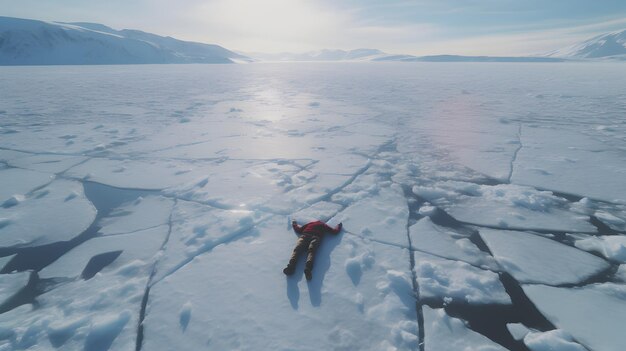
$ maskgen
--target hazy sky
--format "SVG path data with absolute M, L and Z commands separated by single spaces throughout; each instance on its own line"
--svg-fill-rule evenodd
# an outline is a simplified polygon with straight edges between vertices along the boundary
M 626 29 L 626 0 L 378 0 L 182 0 L 176 1 L 154 0 L 0 0 L 0 15 L 54 21 L 84 21 L 101 23 L 117 29 L 137 29 L 187 40 L 219 44 L 229 49 L 247 52 L 305 51 L 326 48 L 376 48 L 391 53 L 417 54 L 514 55 L 534 54 L 549 51 L 604 32 Z

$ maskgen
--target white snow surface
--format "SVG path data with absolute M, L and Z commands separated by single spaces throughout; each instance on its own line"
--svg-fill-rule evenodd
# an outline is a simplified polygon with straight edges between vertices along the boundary
M 404 195 L 400 187 L 395 185 L 388 188 L 382 188 L 376 195 L 358 202 L 358 203 L 349 207 L 337 216 L 336 221 L 342 222 L 350 233 L 354 233 L 363 237 L 406 246 L 407 242 L 406 224 L 408 219 L 408 209 Z
M 540 191 L 534 188 L 509 184 L 502 184 L 493 186 L 457 181 L 436 182 L 433 186 L 413 186 L 413 193 L 443 208 L 456 219 L 463 222 L 489 226 L 524 229 L 528 230 L 539 229 L 548 229 L 561 231 L 582 232 L 592 232 L 596 229 L 589 223 L 589 217 L 585 214 L 572 211 L 565 200 L 548 191 Z M 490 216 L 483 216 L 487 212 Z
M 572 194 L 576 194 L 612 202 L 626 202 L 626 183 L 621 181 L 626 175 L 623 158 L 623 150 L 616 150 L 602 142 L 602 138 L 587 136 L 580 132 L 561 131 L 558 138 L 551 137 L 555 130 L 544 128 L 525 128 L 522 137 L 524 147 L 520 149 L 516 159 L 516 165 L 511 179 L 515 182 Z M 585 175 L 584 179 L 578 176 L 583 169 Z M 585 189 L 585 193 L 580 193 L 580 189 Z M 613 161 L 621 158 L 621 161 Z
M 165 239 L 168 232 L 168 228 L 165 224 L 157 227 L 117 236 L 105 236 L 92 239 L 76 247 L 48 266 L 38 273 L 41 278 L 49 278 L 60 277 L 75 278 L 80 276 L 90 259 L 98 255 L 113 252 L 121 252 L 119 256 L 111 263 L 104 267 L 101 272 L 106 272 L 112 270 L 116 270 L 132 262 L 150 262 L 154 260 L 155 256 L 161 247 Z
M 13 196 L 21 199 L 29 192 L 39 187 L 46 185 L 54 179 L 53 175 L 44 173 L 15 168 L 14 168 L 8 169 L 0 169 L 0 183 L 2 186 L 0 189 L 0 205 L 5 208 L 15 205 L 20 201 L 14 201 Z
M 580 288 L 559 288 L 542 285 L 523 285 L 523 290 L 535 305 L 553 324 L 571 334 L 577 341 L 591 349 L 596 350 L 616 351 L 622 350 L 626 340 L 626 335 L 623 331 L 624 323 L 624 313 L 626 313 L 626 286 L 612 283 L 594 284 Z
M 15 255 L 14 253 L 13 255 L 3 256 L 5 257 L 0 257 L 0 270 L 4 268 L 5 267 L 7 263 L 11 261 Z
M 517 281 L 576 285 L 609 266 L 603 259 L 557 241 L 587 243 L 606 256 L 618 273 L 596 277 L 605 284 L 569 289 L 525 285 L 526 293 L 554 324 L 589 349 L 608 350 L 622 344 L 620 326 L 624 316 L 622 285 L 605 282 L 626 282 L 624 265 L 617 267 L 621 250 L 592 224 L 592 215 L 617 233 L 626 229 L 626 204 L 622 179 L 626 170 L 624 109 L 626 70 L 613 63 L 524 64 L 520 63 L 326 63 L 289 64 L 0 67 L 0 97 L 0 252 L 19 275 L 36 271 L 42 278 L 0 316 L 0 350 L 135 350 L 240 349 L 416 350 L 422 340 L 428 350 L 499 350 L 503 347 L 470 329 L 460 320 L 423 306 L 425 324 L 421 326 L 417 297 L 437 305 L 468 304 L 479 313 L 495 304 L 518 309 L 500 282 L 499 271 L 508 271 Z M 310 283 L 303 277 L 303 257 L 291 278 L 282 273 L 297 238 L 289 224 L 292 219 L 302 223 L 315 219 L 345 225 L 341 234 L 324 236 Z M 117 40 L 112 30 L 92 24 L 63 24 L 65 28 Z M 550 331 L 536 336 L 537 346 L 571 341 Z M 512 228 L 541 234 L 507 232 Z M 478 231 L 495 258 L 481 244 Z
M 61 173 L 78 164 L 88 159 L 82 156 L 70 156 L 51 154 L 35 154 L 9 160 L 7 163 L 11 166 L 19 168 L 29 169 L 41 172 L 55 173 L 56 174 Z
M 626 235 L 615 235 L 611 236 L 600 236 L 598 237 L 594 236 L 584 239 L 575 241 L 575 246 L 585 251 L 598 252 L 608 259 L 622 263 L 626 263 Z
M 104 235 L 128 233 L 169 224 L 170 214 L 174 205 L 174 200 L 159 196 L 148 196 L 146 197 L 140 197 L 133 201 L 116 208 L 105 218 L 99 223 L 102 228 L 98 231 Z
M 526 335 L 523 340 L 525 345 L 532 351 L 586 351 L 587 349 L 581 345 L 573 341 L 572 336 L 563 330 L 558 329 L 545 332 L 531 332 Z
M 314 279 L 307 283 L 302 274 L 303 264 L 299 264 L 296 275 L 286 279 L 280 270 L 286 263 L 296 237 L 286 229 L 282 218 L 274 217 L 244 234 L 245 239 L 215 247 L 210 254 L 199 256 L 152 287 L 145 322 L 145 348 L 153 350 L 166 350 L 174 348 L 193 350 L 207 346 L 217 349 L 298 349 L 303 350 L 326 349 L 348 349 L 379 350 L 394 347 L 403 351 L 415 348 L 417 337 L 417 324 L 415 318 L 415 301 L 411 296 L 410 274 L 406 265 L 407 250 L 370 242 L 350 236 L 325 238 L 319 253 L 314 271 Z M 357 268 L 343 263 L 364 255 L 369 258 L 360 260 Z M 283 257 L 277 257 L 272 252 L 281 252 Z
M 511 300 L 500 281 L 497 273 L 472 266 L 464 262 L 444 259 L 421 253 L 415 253 L 415 270 L 421 298 L 428 299 L 433 299 L 450 303 L 485 304 L 510 304 Z
M 522 340 L 527 334 L 531 332 L 531 330 L 522 324 L 520 323 L 508 323 L 507 326 L 508 331 L 509 331 L 515 340 Z
M 31 272 L 18 272 L 20 273 L 4 274 L 0 275 L 0 305 L 2 305 L 9 299 L 15 296 L 21 289 L 25 288 L 31 278 Z
M 78 235 L 88 228 L 96 217 L 96 210 L 91 203 L 84 195 L 82 184 L 76 181 L 56 180 L 46 186 L 31 193 L 28 197 L 9 207 L 0 208 L 0 246 L 9 247 L 37 246 L 71 239 Z
M 432 222 L 430 218 L 426 217 L 420 220 L 409 228 L 412 247 L 420 251 L 441 257 L 465 262 L 478 267 L 493 270 L 498 270 L 499 268 L 493 257 L 483 252 L 475 245 L 470 240 L 466 235 L 454 231 L 437 225 Z
M 425 343 L 425 350 L 434 351 L 444 350 L 455 351 L 475 350 L 478 351 L 495 351 L 506 350 L 505 348 L 494 342 L 484 336 L 469 329 L 462 320 L 447 315 L 444 309 L 432 309 L 427 306 L 423 307 L 424 312 L 425 338 L 429 341 Z
M 501 267 L 513 276 L 516 280 L 526 283 L 541 283 L 551 285 L 572 284 L 580 282 L 600 272 L 609 267 L 608 263 L 602 259 L 585 252 L 538 235 L 524 232 L 497 230 L 484 228 L 480 230 L 480 234 Z

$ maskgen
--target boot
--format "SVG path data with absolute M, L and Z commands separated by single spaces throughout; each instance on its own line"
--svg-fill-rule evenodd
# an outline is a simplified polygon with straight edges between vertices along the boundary
M 290 260 L 289 264 L 283 269 L 283 273 L 288 276 L 292 275 L 295 271 L 296 262 L 292 260 Z
M 310 281 L 312 278 L 312 263 L 311 261 L 307 261 L 305 266 L 304 273 L 307 280 Z

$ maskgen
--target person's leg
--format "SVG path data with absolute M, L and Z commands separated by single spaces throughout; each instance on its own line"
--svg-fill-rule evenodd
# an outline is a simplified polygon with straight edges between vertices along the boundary
M 311 280 L 312 278 L 312 272 L 315 256 L 316 253 L 319 247 L 321 242 L 321 238 L 317 237 L 314 237 L 310 242 L 308 246 L 308 251 L 306 263 L 305 268 L 305 275 L 307 280 Z
M 309 244 L 309 240 L 304 236 L 300 236 L 294 248 L 288 264 L 286 268 L 282 271 L 287 275 L 290 275 L 294 273 L 298 255 L 307 248 Z

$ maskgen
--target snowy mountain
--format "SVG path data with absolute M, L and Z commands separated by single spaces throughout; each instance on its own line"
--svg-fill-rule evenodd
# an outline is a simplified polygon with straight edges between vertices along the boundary
M 626 60 L 626 30 L 622 30 L 601 35 L 571 46 L 552 52 L 547 56 L 582 59 L 591 59 L 606 58 L 622 60 Z
M 359 48 L 361 49 L 349 50 L 341 50 L 325 49 L 317 51 L 312 51 L 301 53 L 291 53 L 287 52 L 274 54 L 270 53 L 252 53 L 248 55 L 262 61 L 357 61 L 368 61 L 388 55 L 380 50 L 375 49 Z
M 259 61 L 362 61 L 385 62 L 561 62 L 566 60 L 562 58 L 544 57 L 512 57 L 478 56 L 446 55 L 417 56 L 404 54 L 389 54 L 376 49 L 336 50 L 326 50 L 306 52 L 307 53 L 281 53 L 277 54 L 257 53 L 247 54 Z
M 437 55 L 423 56 L 401 55 L 387 55 L 372 59 L 375 61 L 390 61 L 413 62 L 562 62 L 566 60 L 562 58 L 542 57 L 526 57 L 522 56 L 518 57 L 492 56 L 473 56 L 451 55 Z
M 247 57 L 228 50 L 220 46 L 179 40 L 169 37 L 164 37 L 136 30 L 116 30 L 100 24 L 90 23 L 62 23 L 4 17 L 0 17 L 0 65 L 32 65 L 97 64 L 132 64 L 165 63 L 232 63 L 238 61 L 250 61 Z

